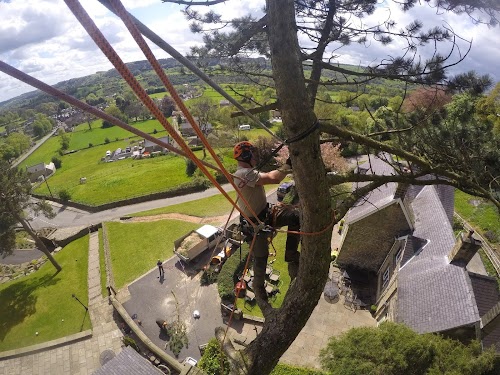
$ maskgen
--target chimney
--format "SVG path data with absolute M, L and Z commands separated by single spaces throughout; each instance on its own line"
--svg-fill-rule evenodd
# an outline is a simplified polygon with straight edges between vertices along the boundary
M 473 237 L 474 231 L 470 230 L 467 236 L 463 231 L 459 236 L 457 242 L 451 251 L 448 256 L 450 263 L 461 266 L 465 267 L 481 247 L 482 245 L 481 241 L 476 239 Z

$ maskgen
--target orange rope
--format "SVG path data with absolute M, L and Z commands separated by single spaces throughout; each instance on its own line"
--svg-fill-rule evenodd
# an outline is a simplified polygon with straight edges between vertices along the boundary
M 142 35 L 124 7 L 120 0 L 109 0 L 118 15 L 124 23 L 138 45 L 164 85 L 171 95 L 177 105 L 186 118 L 193 129 L 213 158 L 226 178 L 232 185 L 241 200 L 246 206 L 252 215 L 256 218 L 258 213 L 255 213 L 252 208 L 239 189 L 213 149 L 204 134 L 170 81 L 154 55 L 142 36 Z
M 234 313 L 235 308 L 236 310 L 237 301 L 241 288 L 234 288 L 236 289 L 235 298 L 233 305 L 234 306 L 231 312 L 230 317 L 228 321 L 227 327 L 224 334 L 224 339 L 223 337 L 222 343 L 224 342 L 229 328 L 231 325 L 232 320 Z M 241 280 L 238 281 L 241 282 L 248 269 L 248 265 L 250 261 L 253 248 L 255 241 L 256 241 L 257 233 L 254 233 L 250 247 L 248 256 L 245 265 Z
M 120 58 L 81 5 L 78 0 L 64 0 L 66 4 L 81 24 L 108 59 L 127 82 L 137 96 L 157 119 L 189 157 L 231 204 L 245 217 L 244 213 L 236 204 L 230 196 L 229 196 L 187 145 L 181 136 L 175 130 L 166 119 L 153 101 L 132 74 Z

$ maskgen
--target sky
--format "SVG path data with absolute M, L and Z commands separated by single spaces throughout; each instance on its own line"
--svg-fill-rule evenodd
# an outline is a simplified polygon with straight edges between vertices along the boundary
M 62 0 L 0 0 L 0 60 L 51 85 L 69 79 L 111 69 L 112 65 L 89 37 Z M 495 82 L 500 81 L 500 50 L 497 37 L 500 27 L 490 28 L 483 24 L 474 24 L 468 16 L 441 13 L 424 2 L 409 13 L 405 13 L 392 3 L 381 0 L 381 7 L 371 16 L 363 21 L 368 24 L 384 20 L 390 15 L 397 23 L 397 30 L 416 18 L 425 22 L 425 26 L 447 25 L 463 38 L 473 42 L 471 50 L 465 61 L 453 69 L 452 73 L 473 70 L 481 74 L 490 74 Z M 163 3 L 159 0 L 122 0 L 127 10 L 180 52 L 186 54 L 191 46 L 202 44 L 201 37 L 190 32 L 189 24 L 180 12 L 181 6 Z M 146 60 L 121 21 L 96 0 L 80 0 L 83 6 L 124 61 Z M 366 65 L 378 60 L 402 54 L 404 45 L 397 43 L 385 46 L 370 42 L 369 47 L 353 44 L 343 48 L 336 61 L 356 65 Z M 226 20 L 249 13 L 259 17 L 264 0 L 229 0 L 216 6 Z M 0 72 L 0 102 L 34 89 Z M 158 59 L 171 57 L 166 53 L 149 44 Z M 467 43 L 460 41 L 459 46 L 463 53 L 467 48 Z M 445 48 L 439 53 L 448 54 L 449 50 Z M 205 11 L 208 7 L 202 7 L 199 11 Z M 457 49 L 452 56 L 457 57 Z

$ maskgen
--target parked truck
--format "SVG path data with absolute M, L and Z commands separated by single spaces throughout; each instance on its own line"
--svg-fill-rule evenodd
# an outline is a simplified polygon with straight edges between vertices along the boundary
M 180 238 L 174 241 L 174 252 L 182 261 L 189 262 L 208 249 L 212 249 L 220 241 L 222 242 L 223 231 L 221 229 L 211 225 L 205 225 L 195 230 L 193 230 Z

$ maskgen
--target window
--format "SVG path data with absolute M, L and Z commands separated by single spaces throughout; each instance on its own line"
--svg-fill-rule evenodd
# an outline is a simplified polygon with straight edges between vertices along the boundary
M 386 287 L 389 281 L 390 274 L 390 270 L 389 267 L 384 271 L 382 279 L 382 286 L 383 288 Z
M 403 253 L 403 247 L 400 247 L 398 251 L 396 253 L 394 257 L 394 262 L 396 266 L 401 260 Z

